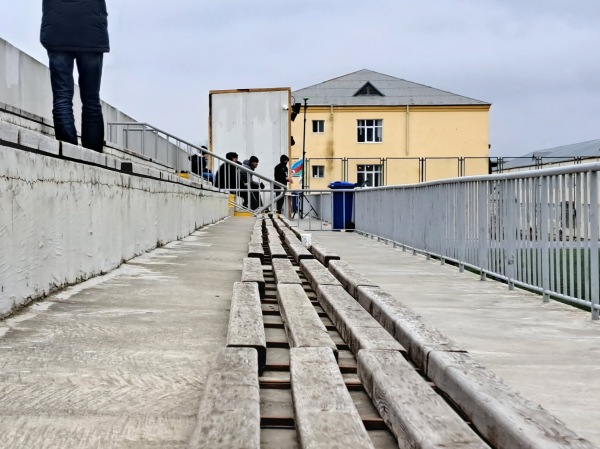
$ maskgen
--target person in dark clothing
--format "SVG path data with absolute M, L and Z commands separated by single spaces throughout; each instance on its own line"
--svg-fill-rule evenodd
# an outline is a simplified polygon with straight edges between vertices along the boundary
M 208 159 L 209 155 L 208 150 L 206 146 L 202 146 L 201 149 L 206 150 L 203 152 L 199 151 L 195 154 L 191 156 L 191 172 L 195 174 L 212 183 L 213 183 L 214 177 L 213 173 L 209 168 L 209 163 Z
M 216 174 L 214 183 L 215 187 L 222 189 L 237 190 L 239 187 L 239 173 L 236 165 L 239 164 L 238 159 L 238 154 L 234 152 L 228 152 L 226 155 L 226 159 L 234 163 L 232 164 L 228 164 L 224 162 L 219 168 Z
M 265 187 L 263 183 L 259 183 L 253 180 L 251 174 L 245 171 L 242 171 L 240 176 L 242 189 L 256 189 L 256 191 L 246 192 L 242 191 L 240 194 L 243 200 L 243 206 L 248 207 L 253 210 L 257 209 L 261 205 L 260 194 L 257 190 Z M 251 156 L 249 159 L 244 161 L 243 166 L 253 171 L 255 170 L 260 160 L 255 156 Z M 250 206 L 248 206 L 248 197 L 250 197 Z
M 104 123 L 99 95 L 104 54 L 110 51 L 107 21 L 107 12 L 105 0 L 43 0 L 40 40 L 48 54 L 53 102 L 53 118 L 56 139 L 78 145 L 73 109 L 74 81 L 73 74 L 75 63 L 80 77 L 78 81 L 82 106 L 82 119 L 81 140 L 84 147 L 101 152 L 104 144 Z
M 274 177 L 275 181 L 285 185 L 293 182 L 291 177 L 288 176 L 288 167 L 289 157 L 286 155 L 281 155 L 279 164 L 275 166 L 274 171 Z M 283 197 L 277 201 L 277 213 L 280 214 L 282 213 L 285 197 Z M 275 185 L 275 190 L 282 190 L 282 188 Z

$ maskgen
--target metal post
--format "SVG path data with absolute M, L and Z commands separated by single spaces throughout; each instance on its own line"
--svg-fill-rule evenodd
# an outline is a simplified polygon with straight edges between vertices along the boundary
M 480 280 L 486 280 L 486 274 L 483 270 L 488 268 L 488 189 L 489 187 L 486 181 L 478 181 L 478 188 L 477 202 L 478 214 L 478 263 L 480 270 Z
M 599 262 L 598 260 L 599 254 L 599 232 L 598 225 L 599 221 L 598 198 L 598 173 L 594 171 L 590 173 L 590 221 L 591 225 L 590 230 L 590 271 L 591 275 L 590 282 L 592 320 L 599 320 L 600 311 L 597 308 L 600 302 Z
M 552 251 L 551 246 L 549 224 L 549 192 L 548 192 L 550 180 L 548 176 L 543 176 L 540 181 L 541 186 L 540 199 L 541 214 L 540 231 L 536 241 L 541 249 L 541 273 L 543 293 L 543 302 L 549 302 L 550 296 L 549 292 L 550 286 L 550 252 Z
M 302 188 L 300 198 L 299 218 L 303 218 L 304 200 L 304 191 L 306 187 L 306 127 L 306 123 L 307 101 L 309 100 L 308 96 L 303 98 L 304 104 L 303 131 L 303 137 L 302 160 Z

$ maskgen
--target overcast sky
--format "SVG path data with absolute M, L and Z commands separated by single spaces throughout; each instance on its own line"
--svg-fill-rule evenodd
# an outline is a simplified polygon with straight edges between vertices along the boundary
M 206 143 L 209 90 L 268 87 L 289 87 L 296 90 L 362 69 L 367 69 L 492 103 L 490 118 L 490 140 L 493 156 L 520 155 L 536 150 L 600 138 L 600 0 L 298 0 L 107 0 L 112 53 L 106 56 L 101 98 L 139 121 L 146 122 L 194 143 Z M 47 65 L 47 57 L 38 40 L 42 0 L 0 0 L 0 37 Z

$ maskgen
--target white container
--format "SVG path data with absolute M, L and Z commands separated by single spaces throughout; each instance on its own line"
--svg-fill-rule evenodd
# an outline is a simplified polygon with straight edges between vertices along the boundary
M 311 234 L 301 234 L 301 241 L 303 246 L 304 246 L 308 249 L 310 249 L 311 245 Z

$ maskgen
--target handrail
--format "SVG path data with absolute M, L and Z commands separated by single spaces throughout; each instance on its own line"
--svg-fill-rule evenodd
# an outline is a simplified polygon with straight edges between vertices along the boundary
M 208 150 L 188 142 L 160 129 L 146 123 L 140 122 L 108 122 L 108 139 L 112 142 L 112 133 L 113 127 L 122 126 L 126 127 L 124 131 L 126 136 L 125 141 L 128 144 L 128 132 L 150 132 L 154 134 L 156 138 L 155 143 L 155 157 L 158 153 L 157 149 L 158 145 L 159 133 L 164 135 L 163 139 L 168 146 L 171 139 L 174 140 L 174 145 L 175 149 L 185 152 L 187 161 L 186 167 L 189 171 L 190 164 L 189 157 L 198 153 L 202 156 L 207 155 L 220 161 L 225 164 L 227 168 L 234 167 L 236 174 L 240 172 L 246 173 L 246 177 L 251 181 L 254 176 L 270 184 L 270 189 L 240 188 L 221 188 L 220 191 L 225 191 L 247 197 L 249 202 L 252 193 L 270 192 L 271 201 L 264 205 L 253 210 L 253 213 L 258 214 L 271 207 L 286 194 L 287 186 L 278 182 L 273 179 L 255 172 L 253 170 L 235 162 L 229 160 Z M 171 158 L 167 147 L 166 155 L 167 159 L 166 164 L 178 171 L 183 171 L 180 165 L 180 159 L 175 155 Z M 143 155 L 145 148 L 145 140 L 142 135 L 141 142 L 141 150 Z M 171 160 L 175 162 L 175 166 L 168 164 Z M 226 178 L 226 182 L 228 185 L 230 180 Z M 229 173 L 230 169 L 223 172 Z M 274 195 L 276 189 L 278 194 Z M 250 210 L 248 207 L 242 209 Z

